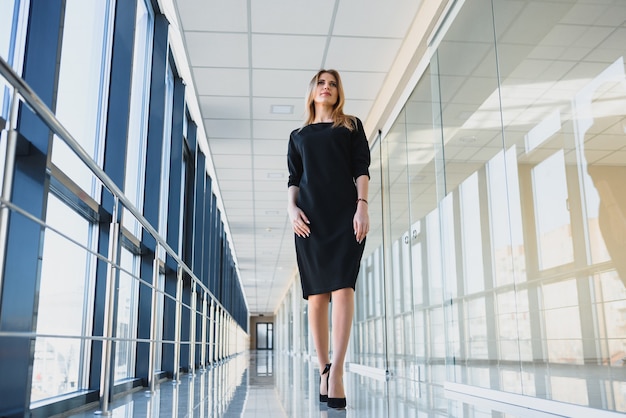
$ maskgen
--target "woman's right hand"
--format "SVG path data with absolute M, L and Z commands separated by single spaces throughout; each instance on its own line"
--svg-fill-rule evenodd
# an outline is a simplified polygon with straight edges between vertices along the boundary
M 299 207 L 295 205 L 288 206 L 288 212 L 294 233 L 298 236 L 302 238 L 307 238 L 310 234 L 310 228 L 309 226 L 310 222 L 306 215 Z

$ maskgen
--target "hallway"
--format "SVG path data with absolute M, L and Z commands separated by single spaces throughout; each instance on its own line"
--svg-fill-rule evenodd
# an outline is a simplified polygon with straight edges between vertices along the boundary
M 626 411 L 626 55 L 626 1 L 622 0 L 324 0 L 315 6 L 291 1 L 211 0 L 0 0 L 0 385 L 0 418 L 89 416 L 312 417 L 623 417 Z M 370 154 L 367 197 L 369 228 L 359 267 L 345 377 L 348 409 L 332 412 L 318 402 L 319 377 L 308 303 L 303 297 L 292 224 L 285 207 L 290 173 L 287 157 L 290 133 L 305 123 L 304 87 L 319 68 L 339 69 L 345 92 L 345 112 L 362 119 Z M 345 261 L 334 252 L 318 264 Z
M 142 389 L 115 399 L 110 408 L 113 417 L 195 417 L 218 418 L 330 418 L 334 417 L 355 418 L 444 417 L 554 417 L 559 416 L 475 397 L 455 395 L 442 387 L 425 384 L 419 385 L 402 385 L 392 379 L 387 382 L 348 371 L 345 376 L 348 399 L 348 408 L 341 411 L 330 409 L 317 401 L 317 382 L 319 378 L 319 371 L 308 359 L 280 354 L 270 351 L 252 351 L 231 358 L 215 368 L 199 372 L 192 378 L 185 374 L 177 386 L 168 380 L 162 381 L 152 396 Z M 70 416 L 76 418 L 94 417 L 98 410 L 97 406 Z M 418 390 L 419 396 L 413 397 L 414 402 L 406 402 L 408 390 Z

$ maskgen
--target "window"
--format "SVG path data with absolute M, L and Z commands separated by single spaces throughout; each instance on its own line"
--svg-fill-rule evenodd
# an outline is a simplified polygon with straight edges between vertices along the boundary
M 461 212 L 461 219 L 463 269 L 463 273 L 465 281 L 465 293 L 468 294 L 476 293 L 484 290 L 485 279 L 483 267 L 482 241 L 478 180 L 478 176 L 475 172 L 463 182 L 459 188 Z
M 128 378 L 134 376 L 136 343 L 130 339 L 136 339 L 137 333 L 137 299 L 139 283 L 137 279 L 139 277 L 140 263 L 140 259 L 138 255 L 134 254 L 126 248 L 122 247 L 120 265 L 122 269 L 119 275 L 119 282 L 117 290 L 117 315 L 116 338 L 120 339 L 115 345 L 115 379 L 116 381 Z
M 23 34 L 26 23 L 27 8 L 28 6 L 27 2 L 16 0 L 0 0 L 0 10 L 4 11 L 0 15 L 0 56 L 20 74 L 21 70 L 23 43 Z M 4 78 L 0 77 L 0 119 L 8 121 L 10 112 L 11 100 L 12 98 L 10 89 Z M 2 184 L 6 154 L 7 135 L 5 130 L 0 130 L 0 184 Z
M 95 265 L 95 257 L 85 249 L 93 246 L 95 239 L 95 226 L 53 195 L 49 195 L 46 220 L 50 226 L 62 231 L 67 238 L 49 229 L 45 231 L 36 333 L 41 334 L 48 334 L 74 337 L 70 338 L 41 337 L 36 339 L 31 399 L 34 401 L 83 389 L 85 384 L 85 372 L 82 359 L 86 359 L 90 350 L 90 341 L 78 338 L 91 334 L 91 323 L 92 301 L 89 295 L 93 295 L 93 269 Z
M 110 1 L 98 1 L 66 0 L 56 106 L 56 116 L 64 126 L 94 160 L 99 163 L 102 159 L 103 139 L 104 132 L 108 78 L 108 68 L 110 57 L 109 48 L 112 29 L 110 21 L 112 6 Z M 91 172 L 68 147 L 63 141 L 55 137 L 53 144 L 52 162 L 59 167 L 76 183 L 91 196 L 95 197 L 98 191 L 94 176 Z
M 533 184 L 535 208 L 535 214 L 537 225 L 537 238 L 539 262 L 540 269 L 546 269 L 562 265 L 573 261 L 573 248 L 566 176 L 565 171 L 565 163 L 563 151 L 558 151 L 533 168 Z
M 165 83 L 166 84 L 165 95 L 165 104 L 164 121 L 163 140 L 161 168 L 160 206 L 158 232 L 162 237 L 167 238 L 167 233 L 169 186 L 172 124 L 173 101 L 174 77 L 172 69 L 168 60 Z M 161 249 L 160 258 L 165 259 L 165 250 Z
M 27 21 L 29 2 L 17 0 L 0 0 L 0 8 L 3 12 L 0 16 L 0 57 L 8 63 L 19 74 L 21 70 L 23 59 L 24 38 Z M 0 116 L 7 121 L 10 109 L 10 90 L 4 83 L 4 79 L 0 78 Z
M 124 192 L 129 199 L 139 211 L 143 211 L 145 169 L 148 111 L 150 84 L 153 22 L 154 18 L 151 10 L 144 1 L 138 2 L 132 76 L 126 162 Z M 136 238 L 141 238 L 139 224 L 126 209 L 124 209 L 123 224 Z

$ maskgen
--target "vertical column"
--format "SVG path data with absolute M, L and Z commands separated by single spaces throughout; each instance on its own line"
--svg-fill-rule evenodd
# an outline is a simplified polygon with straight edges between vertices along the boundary
M 177 77 L 174 82 L 172 117 L 170 164 L 168 207 L 168 217 L 167 242 L 170 247 L 175 251 L 182 247 L 180 244 L 182 239 L 179 226 L 181 225 L 183 203 L 182 199 L 183 193 L 182 174 L 183 166 L 183 128 L 184 106 L 184 97 L 185 87 L 181 78 Z M 177 268 L 177 264 L 173 258 L 167 256 L 165 261 L 168 268 L 174 272 Z
M 137 0 L 125 2 L 117 2 L 115 6 L 115 18 L 111 64 L 111 82 L 109 87 L 108 112 L 106 120 L 106 131 L 103 169 L 119 188 L 123 190 L 125 174 L 125 160 L 130 107 L 131 71 L 133 59 L 133 51 Z M 108 301 L 107 297 L 109 266 L 98 259 L 96 271 L 93 320 L 93 335 L 106 335 Z M 99 360 L 105 356 L 106 344 L 95 341 L 92 346 L 89 389 L 99 389 L 102 396 L 102 376 L 104 372 L 104 364 Z M 103 209 L 111 214 L 117 209 L 117 214 L 112 216 L 112 223 L 118 223 L 121 218 L 121 212 L 116 206 L 116 200 L 108 191 L 103 190 L 101 200 Z M 98 239 L 98 252 L 103 255 L 116 237 L 110 236 L 110 231 L 105 222 L 101 222 Z M 107 403 L 111 401 L 109 391 Z M 113 327 L 111 337 L 115 332 L 115 327 Z
M 147 136 L 143 215 L 156 230 L 159 224 L 160 202 L 161 176 L 162 170 L 161 164 L 163 147 L 166 90 L 165 83 L 168 54 L 168 21 L 163 15 L 155 15 L 153 39 L 153 49 L 151 65 L 150 97 Z M 168 341 L 162 345 L 162 359 L 161 370 L 175 374 L 173 369 L 175 321 L 176 303 L 169 297 L 163 297 L 163 340 Z M 145 338 L 150 332 L 152 297 L 151 289 L 146 286 L 139 286 L 139 302 L 138 335 Z M 149 234 L 142 234 L 142 246 L 148 249 L 142 259 L 141 277 L 150 277 L 153 273 L 153 258 L 151 253 L 158 254 L 155 239 Z M 145 359 L 149 357 L 149 346 L 140 342 L 137 346 L 137 376 L 148 378 L 148 366 Z M 165 269 L 165 282 L 163 290 L 169 296 L 175 297 L 177 287 L 176 269 L 172 270 Z
M 195 193 L 194 217 L 193 240 L 193 260 L 191 266 L 193 273 L 198 277 L 202 277 L 203 261 L 205 257 L 209 258 L 211 254 L 204 248 L 208 237 L 204 237 L 203 233 L 204 229 L 204 224 L 209 221 L 205 217 L 205 204 L 210 204 L 210 200 L 206 199 L 205 187 L 206 158 L 202 152 L 197 152 L 196 159 L 196 163 L 197 167 L 195 179 L 195 185 L 194 189 Z

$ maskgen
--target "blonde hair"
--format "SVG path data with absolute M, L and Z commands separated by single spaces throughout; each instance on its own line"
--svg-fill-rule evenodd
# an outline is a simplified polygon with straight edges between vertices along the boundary
M 304 126 L 306 126 L 313 123 L 315 119 L 315 105 L 314 101 L 315 97 L 315 92 L 317 84 L 321 75 L 325 73 L 333 75 L 337 82 L 338 97 L 330 117 L 333 119 L 333 127 L 344 127 L 352 131 L 357 127 L 356 117 L 344 114 L 343 109 L 345 98 L 342 82 L 338 71 L 333 69 L 320 69 L 311 80 L 309 84 L 305 101 L 305 117 Z

